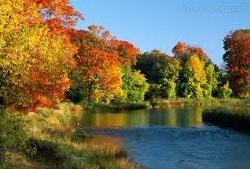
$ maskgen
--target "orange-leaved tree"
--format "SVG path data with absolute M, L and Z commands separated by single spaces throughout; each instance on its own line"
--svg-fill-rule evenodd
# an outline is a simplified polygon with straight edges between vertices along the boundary
M 120 97 L 123 93 L 121 87 L 121 74 L 120 70 L 121 64 L 117 51 L 113 49 L 113 38 L 108 31 L 107 32 L 104 28 L 92 25 L 93 26 L 89 26 L 87 31 L 80 30 L 72 32 L 72 40 L 78 48 L 78 52 L 75 56 L 75 60 L 77 61 L 77 69 L 71 73 L 71 77 L 75 82 L 73 88 L 81 88 L 81 93 L 86 100 L 99 102 L 100 101 L 108 102 L 116 97 Z
M 134 45 L 127 41 L 118 40 L 116 39 L 112 39 L 112 49 L 117 52 L 117 53 L 119 56 L 119 58 L 123 66 L 127 66 L 130 67 L 135 65 L 139 56 L 140 52 L 139 49 L 134 46 Z
M 237 96 L 242 98 L 246 97 L 250 97 L 250 30 L 237 30 L 237 31 L 230 33 L 224 40 L 224 50 L 225 48 L 226 52 L 224 55 L 224 60 L 226 64 L 226 67 L 229 77 L 230 86 L 234 91 Z
M 22 0 L 11 0 L 7 2 L 2 0 L 0 0 L 0 9 L 2 13 L 0 16 L 1 21 L 0 26 L 0 61 L 0 94 L 1 102 L 9 107 L 25 110 L 33 111 L 39 106 L 51 106 L 62 99 L 65 92 L 71 83 L 67 77 L 68 69 L 74 67 L 75 63 L 74 62 L 73 55 L 75 52 L 75 48 L 66 37 L 69 28 L 66 24 L 68 19 L 66 13 L 60 11 L 57 5 L 50 1 L 43 1 L 48 3 L 42 5 L 42 1 Z M 61 18 L 61 25 L 60 29 L 55 29 L 47 22 L 57 18 Z M 51 13 L 50 17 L 43 15 L 45 11 Z M 63 1 L 65 6 L 66 8 L 68 1 Z
M 207 55 L 202 48 L 194 46 L 188 45 L 186 43 L 182 42 L 178 42 L 174 47 L 172 50 L 173 54 L 183 62 L 184 62 L 184 64 L 188 61 L 190 56 L 195 55 L 196 55 L 200 58 L 205 62 L 208 62 L 209 60 Z

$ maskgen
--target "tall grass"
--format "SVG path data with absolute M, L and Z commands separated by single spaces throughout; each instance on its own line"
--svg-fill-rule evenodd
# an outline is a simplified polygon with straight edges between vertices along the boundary
M 232 99 L 234 98 L 226 99 L 215 99 L 217 98 L 209 99 L 191 99 L 180 98 L 176 99 L 167 99 L 169 100 L 163 99 L 158 99 L 151 102 L 152 106 L 155 108 L 170 108 L 195 107 L 199 106 L 200 107 L 212 107 L 229 106 L 234 106 L 239 107 L 244 105 L 245 103 L 240 99 Z
M 109 104 L 105 103 L 82 102 L 81 105 L 85 105 L 84 106 L 88 112 L 101 112 L 99 111 L 108 112 L 115 112 L 127 110 L 133 110 L 146 109 L 151 107 L 150 103 L 146 102 L 140 103 L 113 103 Z
M 248 100 L 242 100 L 239 102 L 229 104 L 225 103 L 215 107 L 211 107 L 204 110 L 203 115 L 203 120 L 206 122 L 218 125 L 224 127 L 226 127 L 245 132 L 250 133 L 250 101 Z
M 65 103 L 58 105 L 57 109 L 39 109 L 36 113 L 32 113 L 28 115 L 18 115 L 18 120 L 21 123 L 16 123 L 17 117 L 13 114 L 9 112 L 0 117 L 7 122 L 0 123 L 0 127 L 5 126 L 5 128 L 0 129 L 2 135 L 7 135 L 3 133 L 9 133 L 10 137 L 1 137 L 1 144 L 4 145 L 4 153 L 1 153 L 3 158 L 0 162 L 0 168 L 22 168 L 26 169 L 35 168 L 43 169 L 47 168 L 70 169 L 97 169 L 101 168 L 134 169 L 141 168 L 129 160 L 125 151 L 121 148 L 121 144 L 118 144 L 119 141 L 109 138 L 105 141 L 96 141 L 97 137 L 89 137 L 84 130 L 84 127 L 79 122 L 85 111 L 79 106 L 69 103 Z M 21 134 L 21 137 L 13 141 L 11 145 L 7 145 L 13 136 L 13 139 Z M 10 128 L 10 132 L 7 128 L 15 124 L 16 124 L 15 129 Z

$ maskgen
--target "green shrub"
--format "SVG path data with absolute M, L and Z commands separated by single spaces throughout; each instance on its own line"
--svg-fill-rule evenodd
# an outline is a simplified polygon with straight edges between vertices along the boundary
M 7 112 L 3 110 L 0 110 L 0 145 L 4 146 L 6 148 L 16 149 L 20 150 L 24 148 L 26 142 L 29 138 L 27 134 L 27 125 L 23 118 L 19 113 L 13 112 Z
M 31 113 L 27 115 L 16 113 L 1 111 L 0 116 L 0 168 L 8 169 L 19 168 L 58 168 L 65 169 L 72 168 L 76 169 L 89 168 L 125 168 L 130 169 L 137 168 L 135 164 L 131 163 L 127 157 L 125 152 L 118 145 L 110 144 L 110 140 L 104 143 L 96 143 L 96 141 L 91 142 L 91 137 L 85 138 L 88 136 L 80 122 L 83 112 L 82 107 L 69 103 L 58 104 L 57 109 L 40 108 L 36 113 Z
M 7 112 L 4 110 L 0 110 L 0 161 L 0 168 L 3 167 L 7 168 L 6 161 L 6 154 L 8 150 L 13 151 L 21 152 L 26 153 L 30 153 L 34 151 L 33 147 L 30 147 L 26 144 L 29 139 L 29 135 L 25 120 L 23 119 L 23 115 L 18 114 L 20 113 L 12 112 Z

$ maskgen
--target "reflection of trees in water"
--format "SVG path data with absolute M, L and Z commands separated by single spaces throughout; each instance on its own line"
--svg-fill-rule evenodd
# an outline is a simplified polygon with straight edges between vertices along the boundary
M 127 114 L 121 113 L 95 113 L 94 112 L 93 117 L 91 121 L 91 126 L 99 127 L 104 126 L 126 126 L 126 121 L 127 117 L 126 119 Z
M 149 123 L 149 112 L 146 110 L 139 110 L 137 111 L 124 112 L 114 113 L 98 113 L 88 114 L 85 121 L 89 126 L 96 127 L 100 127 L 104 126 L 109 127 L 114 126 L 118 127 L 135 126 L 141 126 L 148 125 Z
M 149 125 L 149 121 L 150 117 L 149 115 L 149 111 L 145 110 L 136 110 L 138 111 L 128 112 L 127 115 L 128 115 L 127 118 L 127 126 L 144 126 Z
M 181 120 L 180 125 L 182 127 L 199 127 L 201 125 L 202 121 L 202 114 L 203 108 L 199 107 L 195 107 L 197 108 L 188 108 L 183 110 L 179 110 L 180 114 L 183 114 L 179 116 L 180 118 L 180 122 Z
M 150 120 L 149 120 L 151 125 L 163 125 L 171 127 L 198 127 L 201 125 L 202 121 L 202 113 L 203 109 L 200 107 L 196 107 L 198 108 L 193 108 L 179 109 L 173 108 L 158 110 L 160 109 L 151 110 L 150 116 Z
M 170 127 L 176 127 L 177 125 L 178 120 L 177 117 L 177 109 L 170 109 L 169 109 L 167 114 L 166 112 L 166 115 L 165 124 Z
M 196 107 L 198 108 L 175 109 L 174 108 L 168 109 L 161 109 L 141 110 L 131 111 L 116 113 L 97 113 L 89 114 L 85 121 L 87 124 L 93 127 L 109 127 L 113 126 L 120 127 L 146 126 L 154 125 L 174 127 L 198 127 L 201 125 L 202 121 L 202 113 L 203 109 L 200 107 Z
M 197 124 L 201 125 L 203 121 L 202 117 L 202 113 L 204 110 L 205 109 L 201 107 L 197 107 L 195 113 L 196 113 L 195 117 L 196 123 L 199 123 Z

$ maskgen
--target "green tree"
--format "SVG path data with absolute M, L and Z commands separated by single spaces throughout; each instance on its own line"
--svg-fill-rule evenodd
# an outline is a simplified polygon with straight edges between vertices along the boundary
M 204 90 L 206 90 L 204 87 L 206 83 L 206 76 L 204 67 L 204 63 L 202 60 L 201 61 L 197 55 L 192 55 L 187 62 L 185 67 L 182 72 L 181 78 L 181 84 L 179 92 L 181 92 L 181 95 L 187 98 L 195 98 L 199 99 L 203 98 L 204 94 Z
M 226 83 L 226 84 L 219 88 L 219 89 L 218 93 L 219 95 L 218 94 L 219 98 L 229 98 L 232 94 L 232 90 L 229 86 L 229 82 Z
M 138 59 L 138 61 L 135 67 L 136 69 L 141 71 L 146 77 L 150 83 L 160 83 L 162 79 L 161 69 L 163 65 L 163 64 L 171 57 L 166 54 L 158 50 L 154 50 L 152 51 L 143 53 Z
M 206 68 L 206 74 L 207 82 L 207 86 L 204 88 L 207 88 L 208 94 L 207 92 L 207 97 L 211 97 L 216 95 L 217 87 L 218 89 L 218 84 L 219 72 L 217 72 L 214 65 L 212 64 L 208 64 Z
M 176 88 L 177 86 L 176 82 L 171 79 L 165 79 L 162 84 L 161 87 L 161 96 L 165 98 L 176 98 L 177 94 Z
M 160 84 L 149 84 L 149 89 L 147 93 L 145 95 L 145 99 L 148 100 L 152 100 L 150 101 L 160 98 L 162 98 L 162 85 Z
M 181 69 L 180 64 L 178 60 L 174 58 L 171 58 L 163 64 L 160 70 L 159 75 L 160 73 L 162 77 L 161 81 L 161 85 L 162 97 L 169 98 L 175 98 L 177 95 L 177 86 L 179 83 L 179 73 Z
M 122 89 L 124 90 L 125 96 L 125 101 L 128 102 L 140 102 L 144 101 L 144 97 L 149 87 L 148 83 L 146 82 L 146 78 L 140 72 L 127 67 L 128 68 L 123 68 L 122 73 L 123 73 L 122 80 Z

